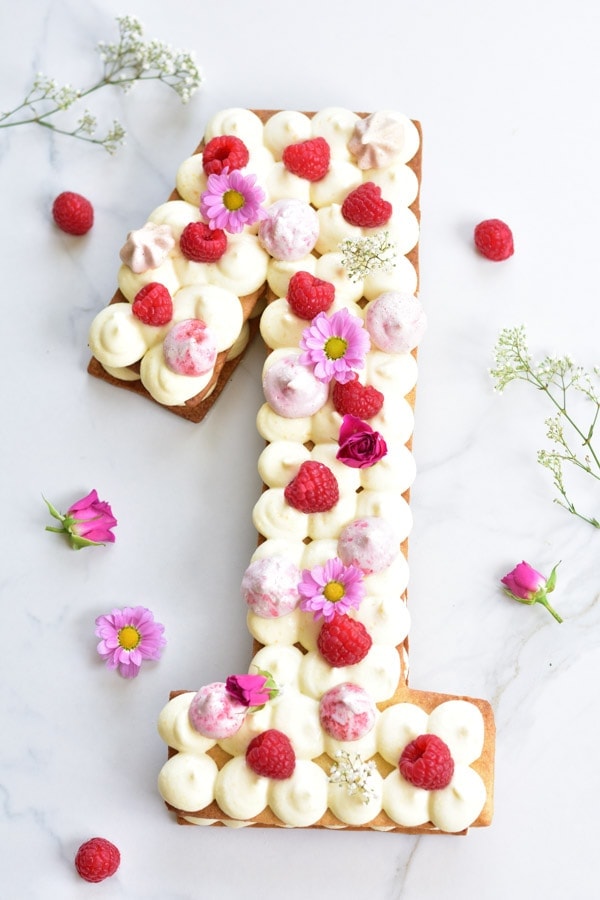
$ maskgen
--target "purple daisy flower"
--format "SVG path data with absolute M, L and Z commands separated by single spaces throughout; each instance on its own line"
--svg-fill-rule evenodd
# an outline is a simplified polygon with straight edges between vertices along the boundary
M 113 609 L 110 614 L 99 616 L 96 620 L 96 635 L 102 639 L 97 646 L 97 651 L 104 660 L 108 669 L 117 669 L 124 678 L 136 677 L 144 659 L 158 660 L 166 643 L 163 636 L 164 626 L 156 622 L 151 611 L 139 606 L 134 608 Z
M 318 314 L 312 321 L 310 326 L 303 331 L 299 347 L 304 351 L 299 358 L 299 363 L 313 368 L 314 375 L 319 381 L 327 383 L 334 379 L 342 384 L 352 380 L 355 369 L 364 367 L 365 358 L 370 346 L 370 340 L 361 320 L 342 308 L 330 317 L 324 312 Z
M 324 566 L 315 566 L 311 570 L 305 569 L 302 573 L 302 580 L 297 588 L 301 596 L 300 607 L 303 611 L 313 612 L 316 620 L 322 618 L 330 622 L 336 614 L 345 614 L 350 608 L 358 609 L 365 593 L 362 571 L 354 565 L 345 566 L 338 557 L 327 561 Z
M 208 177 L 206 190 L 201 194 L 200 211 L 207 221 L 211 229 L 221 229 L 233 233 L 240 233 L 246 225 L 251 225 L 265 217 L 267 212 L 259 206 L 265 199 L 265 194 L 261 187 L 256 184 L 256 175 L 244 175 L 238 170 L 229 171 L 226 166 L 220 174 L 212 174 Z

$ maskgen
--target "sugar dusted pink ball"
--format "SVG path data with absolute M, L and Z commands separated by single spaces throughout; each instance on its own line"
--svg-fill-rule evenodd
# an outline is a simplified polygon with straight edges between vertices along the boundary
M 176 373 L 189 376 L 200 376 L 210 371 L 214 366 L 217 354 L 214 336 L 205 323 L 197 319 L 188 319 L 175 324 L 166 335 L 163 346 L 165 361 L 170 370 Z
M 298 588 L 302 576 L 294 563 L 282 556 L 273 556 L 255 560 L 251 563 L 244 574 L 241 587 L 242 596 L 251 611 L 263 618 L 274 618 L 288 614 L 296 608 L 300 599 Z
M 290 261 L 299 260 L 312 251 L 319 236 L 319 220 L 316 212 L 309 204 L 294 198 L 278 200 L 268 208 L 266 217 L 261 221 L 259 228 L 259 240 L 266 251 L 275 259 Z
M 332 688 L 324 694 L 320 701 L 319 714 L 322 727 L 333 738 L 340 741 L 355 741 L 372 731 L 376 716 L 376 707 L 374 701 L 364 688 L 351 682 L 344 682 Z
M 412 294 L 390 291 L 381 294 L 367 305 L 365 321 L 366 328 L 374 345 L 382 351 L 394 354 L 407 353 L 414 349 L 420 342 L 426 332 L 427 320 L 425 312 L 419 299 Z
M 192 700 L 189 711 L 189 719 L 194 729 L 204 736 L 218 740 L 229 737 L 237 733 L 242 725 L 247 712 L 247 707 L 229 693 L 226 688 L 226 684 L 222 682 L 216 682 L 204 686 L 197 691 Z
M 341 532 L 338 541 L 338 555 L 345 565 L 353 565 L 362 570 L 365 575 L 369 575 L 380 572 L 388 568 L 397 556 L 400 549 L 399 539 L 393 527 L 384 519 L 374 516 L 357 519 L 348 524 Z
M 268 367 L 263 375 L 263 388 L 266 400 L 274 411 L 279 415 L 286 418 L 299 418 L 313 415 L 325 405 L 329 395 L 329 385 L 318 380 L 309 368 L 299 363 L 297 355 L 291 354 L 277 360 Z

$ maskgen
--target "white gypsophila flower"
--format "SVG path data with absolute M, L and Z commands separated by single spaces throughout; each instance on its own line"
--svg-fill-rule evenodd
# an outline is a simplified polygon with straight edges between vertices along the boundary
M 352 754 L 344 750 L 338 750 L 335 755 L 337 761 L 331 765 L 329 776 L 329 781 L 346 790 L 349 796 L 358 796 L 362 802 L 367 803 L 375 797 L 376 792 L 372 783 L 373 775 L 376 769 L 375 764 L 372 760 L 364 762 L 359 754 Z
M 366 277 L 370 274 L 377 271 L 389 271 L 395 264 L 397 253 L 397 245 L 389 239 L 389 232 L 384 231 L 376 234 L 354 239 L 349 238 L 342 241 L 338 247 L 343 256 L 341 262 L 351 280 L 358 280 Z

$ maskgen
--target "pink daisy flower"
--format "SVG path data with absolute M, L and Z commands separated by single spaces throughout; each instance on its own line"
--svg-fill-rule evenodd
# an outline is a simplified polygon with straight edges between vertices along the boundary
M 313 612 L 316 620 L 322 618 L 330 622 L 336 614 L 345 614 L 350 608 L 358 609 L 365 593 L 362 571 L 354 565 L 345 566 L 338 557 L 327 561 L 324 566 L 315 566 L 311 570 L 305 569 L 302 573 L 302 580 L 297 588 L 301 596 L 300 607 L 303 611 Z
M 370 346 L 370 340 L 361 320 L 344 309 L 340 309 L 330 317 L 324 312 L 318 314 L 312 321 L 310 326 L 303 331 L 299 347 L 304 351 L 299 358 L 299 363 L 313 368 L 314 375 L 319 381 L 327 383 L 334 379 L 342 384 L 352 380 L 355 369 L 364 367 L 365 358 Z
M 151 611 L 143 607 L 139 606 L 133 608 L 113 609 L 110 614 L 99 616 L 96 620 L 96 635 L 102 639 L 97 646 L 97 651 L 104 660 L 108 669 L 117 669 L 124 678 L 136 677 L 144 659 L 158 660 L 166 643 L 163 636 L 164 626 L 156 622 Z
M 265 217 L 267 212 L 259 206 L 265 199 L 265 193 L 256 183 L 256 175 L 244 175 L 238 170 L 229 171 L 226 166 L 220 174 L 212 174 L 208 177 L 206 190 L 201 194 L 200 211 L 207 221 L 211 229 L 220 229 L 233 233 L 240 233 L 246 225 L 251 225 Z

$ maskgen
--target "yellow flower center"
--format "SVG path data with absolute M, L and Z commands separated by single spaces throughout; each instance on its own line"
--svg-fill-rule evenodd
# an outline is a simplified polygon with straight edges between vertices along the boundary
M 337 581 L 330 581 L 325 586 L 323 592 L 324 597 L 330 602 L 334 603 L 337 602 L 343 598 L 345 594 L 345 588 L 343 584 Z
M 243 207 L 245 203 L 245 199 L 243 194 L 236 190 L 230 189 L 225 192 L 222 199 L 225 207 L 230 211 L 234 211 Z
M 126 650 L 131 650 L 137 647 L 141 640 L 141 635 L 137 629 L 134 626 L 128 625 L 120 629 L 118 633 L 118 640 L 121 647 Z
M 334 337 L 329 337 L 324 346 L 324 350 L 327 358 L 336 360 L 342 358 L 345 354 L 347 347 L 347 341 L 340 337 Z

